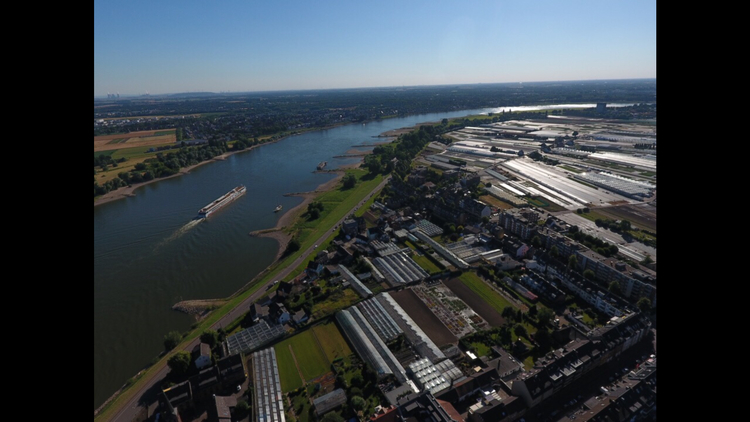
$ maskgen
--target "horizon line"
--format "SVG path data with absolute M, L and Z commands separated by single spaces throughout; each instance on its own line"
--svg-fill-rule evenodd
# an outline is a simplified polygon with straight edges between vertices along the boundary
M 456 86 L 487 85 L 500 85 L 550 83 L 591 82 L 646 80 L 656 80 L 656 77 L 645 77 L 643 78 L 592 79 L 570 80 L 523 81 L 513 82 L 484 82 L 462 83 L 454 83 L 423 85 L 402 85 L 380 86 L 355 87 L 343 88 L 314 88 L 292 89 L 264 90 L 232 91 L 189 91 L 168 93 L 154 94 L 147 93 L 141 94 L 120 94 L 119 92 L 115 94 L 127 98 L 150 97 L 168 96 L 198 94 L 212 94 L 216 95 L 227 94 L 245 94 L 268 93 L 301 92 L 331 91 L 350 90 L 386 89 L 399 88 L 416 88 L 433 87 Z M 111 99 L 106 96 L 110 93 L 103 95 L 95 95 L 93 99 Z

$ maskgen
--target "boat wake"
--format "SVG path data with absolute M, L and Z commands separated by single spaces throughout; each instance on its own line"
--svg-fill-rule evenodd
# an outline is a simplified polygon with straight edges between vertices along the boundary
M 161 247 L 175 240 L 183 235 L 202 221 L 205 220 L 202 218 L 195 218 L 183 226 L 178 229 L 167 238 L 161 242 L 157 246 L 156 244 L 155 250 L 157 250 Z

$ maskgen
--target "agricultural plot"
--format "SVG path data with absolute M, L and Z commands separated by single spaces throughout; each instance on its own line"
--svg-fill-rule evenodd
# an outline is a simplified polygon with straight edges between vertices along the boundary
M 295 357 L 305 379 L 306 380 L 311 380 L 329 371 L 330 367 L 330 363 L 327 358 L 325 353 L 321 349 L 317 340 L 312 330 L 307 330 L 294 336 L 288 340 L 292 347 Z
M 656 208 L 647 204 L 630 204 L 627 205 L 597 208 L 596 212 L 603 215 L 607 218 L 614 220 L 628 220 L 635 226 L 656 233 Z
M 332 322 L 328 322 L 330 323 L 317 325 L 312 328 L 313 332 L 325 354 L 329 362 L 331 362 L 337 358 L 341 357 L 345 357 L 351 354 L 352 352 L 346 341 L 341 334 L 337 326 Z
M 419 326 L 424 332 L 439 348 L 449 344 L 453 344 L 458 341 L 457 337 L 450 332 L 443 323 L 419 298 L 410 288 L 396 292 L 391 292 L 390 295 L 408 314 Z
M 285 393 L 296 389 L 315 379 L 319 379 L 330 373 L 331 363 L 335 358 L 348 356 L 352 353 L 346 341 L 340 333 L 334 322 L 315 326 L 279 343 L 274 347 L 276 352 L 282 391 Z
M 486 321 L 493 327 L 500 327 L 505 321 L 501 314 L 502 310 L 506 307 L 512 305 L 491 287 L 476 276 L 470 273 L 465 273 L 459 278 L 455 278 L 445 281 L 444 284 Z
M 114 150 L 124 148 L 149 147 L 154 147 L 164 145 L 171 145 L 176 143 L 176 135 L 174 130 L 162 131 L 146 131 L 134 132 L 123 134 L 103 135 L 94 137 L 94 152 Z
M 304 385 L 303 381 L 296 366 L 294 357 L 286 341 L 285 341 L 281 347 L 281 342 L 274 347 L 277 361 L 282 392 L 286 393 L 294 390 Z
M 449 289 L 445 287 L 442 283 L 437 283 L 429 287 L 423 286 L 414 286 L 412 290 L 458 339 L 475 331 L 475 327 L 487 328 L 484 320 L 472 310 Z

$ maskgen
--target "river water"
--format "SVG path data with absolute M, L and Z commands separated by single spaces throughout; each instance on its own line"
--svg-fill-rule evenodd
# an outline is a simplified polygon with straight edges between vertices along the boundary
M 272 211 L 280 203 L 286 211 L 303 201 L 298 197 L 283 197 L 284 193 L 310 191 L 333 178 L 333 174 L 313 173 L 319 161 L 327 161 L 329 169 L 356 162 L 358 158 L 332 158 L 347 153 L 354 145 L 369 144 L 384 140 L 374 137 L 386 131 L 444 119 L 499 111 L 491 109 L 476 109 L 453 112 L 424 114 L 340 127 L 301 134 L 230 156 L 226 160 L 203 165 L 185 175 L 152 183 L 137 190 L 134 196 L 94 207 L 94 410 L 98 407 L 130 378 L 146 366 L 163 350 L 163 336 L 171 330 L 187 331 L 194 321 L 192 317 L 170 309 L 179 300 L 221 298 L 232 294 L 272 263 L 277 251 L 277 244 L 273 239 L 248 236 L 253 231 L 274 227 L 280 215 Z M 247 186 L 248 193 L 203 221 L 193 221 L 199 209 L 240 184 Z M 543 106 L 535 109 L 552 109 L 556 106 Z

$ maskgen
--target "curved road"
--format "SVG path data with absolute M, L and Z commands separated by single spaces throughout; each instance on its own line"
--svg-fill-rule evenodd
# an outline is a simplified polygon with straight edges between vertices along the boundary
M 120 409 L 115 411 L 114 416 L 109 420 L 113 422 L 132 422 L 143 407 L 147 407 L 149 416 L 153 414 L 158 404 L 158 388 L 155 388 L 164 377 L 170 372 L 165 360 L 161 359 L 159 363 L 149 369 L 149 374 L 143 379 L 138 382 L 137 390 L 129 400 L 120 405 Z M 266 291 L 265 287 L 272 285 L 270 280 L 266 285 L 262 286 L 209 328 L 217 330 L 227 325 L 245 314 L 251 304 L 258 300 Z M 343 222 L 352 213 L 356 211 L 388 182 L 391 176 L 389 175 L 368 195 L 357 204 L 350 213 L 341 219 L 329 230 L 316 241 L 316 245 L 322 244 Z M 302 263 L 308 259 L 309 255 L 315 251 L 316 247 L 311 247 L 306 250 L 288 266 L 278 273 L 275 279 L 282 279 L 288 275 Z M 196 338 L 184 347 L 183 350 L 190 351 L 199 344 L 200 339 Z

